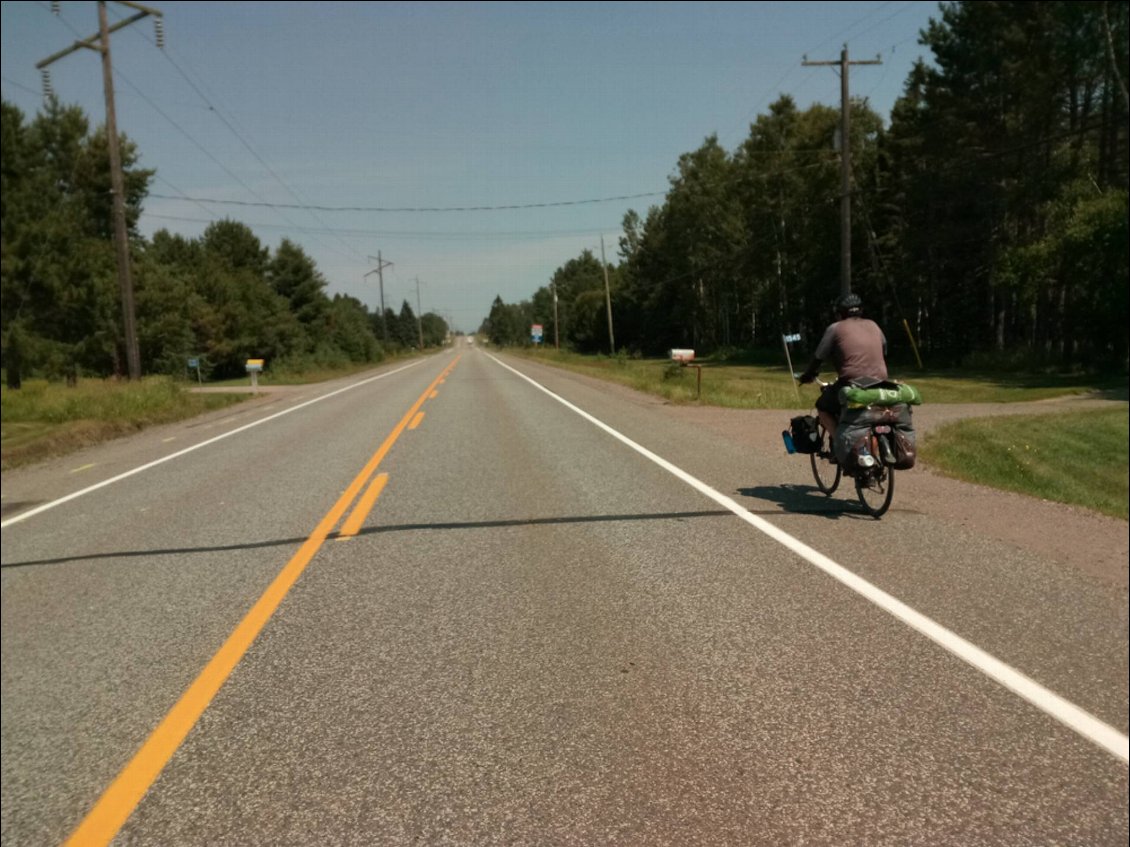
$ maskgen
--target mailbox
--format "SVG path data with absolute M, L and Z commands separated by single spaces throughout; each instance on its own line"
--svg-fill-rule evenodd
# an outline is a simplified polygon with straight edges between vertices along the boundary
M 669 352 L 669 358 L 673 361 L 685 364 L 694 360 L 695 356 L 695 351 L 692 349 L 671 349 Z

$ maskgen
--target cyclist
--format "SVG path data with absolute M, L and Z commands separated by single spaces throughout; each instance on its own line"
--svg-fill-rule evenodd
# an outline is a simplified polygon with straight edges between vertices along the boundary
M 798 381 L 803 384 L 814 381 L 820 370 L 821 363 L 828 359 L 835 367 L 839 378 L 830 387 L 822 392 L 815 405 L 825 431 L 832 435 L 836 432 L 841 410 L 839 395 L 840 389 L 854 380 L 885 381 L 888 375 L 885 359 L 887 348 L 886 338 L 877 324 L 862 316 L 862 302 L 858 295 L 848 293 L 838 300 L 835 307 L 838 320 L 829 325 L 815 351 L 813 360 Z

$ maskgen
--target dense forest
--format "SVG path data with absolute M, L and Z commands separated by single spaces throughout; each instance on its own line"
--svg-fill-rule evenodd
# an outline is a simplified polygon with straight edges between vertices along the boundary
M 852 177 L 852 286 L 890 337 L 894 357 L 912 362 L 911 336 L 928 362 L 937 366 L 978 363 L 1125 369 L 1128 356 L 1128 195 L 1127 2 L 988 2 L 943 3 L 919 41 L 932 52 L 932 61 L 916 64 L 886 125 L 864 99 L 851 102 Z M 731 153 L 710 136 L 699 149 L 681 156 L 662 205 L 625 215 L 617 265 L 608 267 L 617 351 L 656 355 L 671 347 L 692 347 L 705 352 L 780 347 L 782 334 L 800 332 L 809 344 L 819 337 L 840 289 L 840 156 L 833 144 L 840 110 L 818 105 L 803 111 L 785 94 L 753 122 L 747 139 Z M 610 351 L 602 262 L 587 251 L 566 263 L 527 301 L 510 305 L 497 298 L 481 329 L 497 344 L 528 344 L 530 323 L 544 324 L 546 340 L 581 351 Z
M 161 230 L 148 240 L 137 235 L 136 226 L 153 172 L 137 168 L 137 149 L 123 136 L 122 158 L 125 175 L 139 349 L 144 373 L 185 374 L 188 358 L 198 359 L 204 376 L 220 379 L 243 375 L 247 358 L 264 358 L 276 369 L 303 370 L 377 361 L 398 349 L 442 345 L 449 330 L 444 319 L 432 312 L 417 317 L 409 305 L 372 314 L 357 298 L 326 294 L 327 282 L 301 247 L 285 239 L 272 251 L 244 224 L 227 219 L 210 224 L 200 238 L 190 239 Z M 6 101 L 2 106 L 0 209 L 3 359 L 9 387 L 18 387 L 21 376 L 40 375 L 55 379 L 126 374 L 120 297 L 112 238 L 110 179 L 105 130 L 92 131 L 83 111 L 51 100 L 32 121 Z
M 851 102 L 852 189 L 852 286 L 890 338 L 895 360 L 911 361 L 911 339 L 931 366 L 984 363 L 1125 369 L 1128 350 L 1128 2 L 1000 2 L 944 3 L 919 40 L 933 55 L 914 67 L 887 122 L 861 98 Z M 738 149 L 728 152 L 713 135 L 677 161 L 662 204 L 624 216 L 617 261 L 606 267 L 590 251 L 569 260 L 520 304 L 496 298 L 481 329 L 497 345 L 529 344 L 530 324 L 543 324 L 546 340 L 586 353 L 611 350 L 604 289 L 607 270 L 617 352 L 653 356 L 675 346 L 711 352 L 779 348 L 782 334 L 800 333 L 810 345 L 826 324 L 840 287 L 840 155 L 835 146 L 840 110 L 819 104 L 803 110 L 785 93 L 756 119 Z M 184 373 L 187 358 L 198 358 L 209 378 L 236 377 L 251 356 L 293 369 L 377 361 L 395 348 L 440 344 L 449 328 L 435 313 L 417 317 L 409 305 L 374 314 L 355 298 L 326 294 L 327 282 L 301 247 L 286 239 L 273 249 L 237 220 L 216 221 L 197 239 L 160 232 L 146 239 L 136 229 L 153 173 L 139 167 L 136 147 L 122 136 L 139 344 L 144 373 Z M 106 136 L 79 109 L 52 100 L 32 119 L 3 102 L 0 156 L 0 330 L 9 385 L 23 374 L 65 378 L 126 372 L 112 232 Z

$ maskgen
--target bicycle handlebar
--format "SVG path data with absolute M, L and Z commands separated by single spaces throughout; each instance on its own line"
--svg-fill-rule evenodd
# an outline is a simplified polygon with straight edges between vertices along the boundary
M 818 375 L 813 381 L 822 388 L 828 387 L 831 383 L 822 381 Z M 795 381 L 799 381 L 802 375 L 800 372 L 794 372 L 792 375 Z

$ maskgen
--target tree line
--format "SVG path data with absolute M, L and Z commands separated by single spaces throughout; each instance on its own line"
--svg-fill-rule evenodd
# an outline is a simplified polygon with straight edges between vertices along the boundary
M 302 247 L 285 238 L 273 250 L 263 244 L 249 227 L 232 219 L 214 222 L 196 239 L 159 231 L 147 240 L 137 233 L 137 223 L 154 171 L 139 168 L 137 147 L 123 136 L 122 149 L 128 227 L 130 234 L 138 341 L 144 373 L 185 374 L 188 359 L 197 359 L 205 376 L 220 379 L 242 375 L 247 358 L 265 358 L 272 367 L 295 370 L 376 362 L 398 349 L 443 345 L 449 328 L 443 318 L 431 312 L 418 317 L 407 302 L 397 311 L 372 312 L 354 297 L 326 294 L 327 282 Z M 121 375 L 126 372 L 120 296 L 112 237 L 110 177 L 105 129 L 92 130 L 83 110 L 51 99 L 30 122 L 13 104 L 2 103 L 0 162 L 0 328 L 8 386 L 18 387 L 23 376 L 38 375 L 72 381 L 83 375 Z
M 853 176 L 851 247 L 853 288 L 888 333 L 894 357 L 911 360 L 911 338 L 932 365 L 980 362 L 1126 368 L 1128 353 L 1128 304 L 1127 2 L 979 2 L 944 3 L 919 38 L 934 60 L 915 64 L 886 125 L 863 98 L 851 101 Z M 840 121 L 839 110 L 820 105 L 803 110 L 784 94 L 753 122 L 739 149 L 727 152 L 712 135 L 698 149 L 680 156 L 663 204 L 625 214 L 617 263 L 608 266 L 616 348 L 649 356 L 673 348 L 780 348 L 782 334 L 800 333 L 813 345 L 829 319 L 840 285 L 840 156 L 833 143 Z M 528 343 L 530 323 L 543 323 L 549 344 L 556 337 L 577 351 L 610 351 L 602 262 L 587 251 L 564 265 L 527 300 L 510 305 L 497 298 L 480 330 L 500 345 Z

